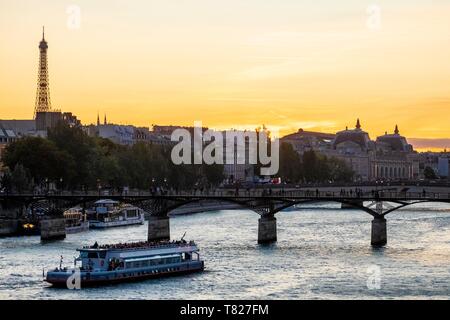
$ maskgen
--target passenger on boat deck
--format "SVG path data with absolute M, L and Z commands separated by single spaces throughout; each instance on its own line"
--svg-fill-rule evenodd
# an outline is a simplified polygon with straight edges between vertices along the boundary
M 89 248 L 94 249 L 118 249 L 139 248 L 154 247 L 168 245 L 172 244 L 177 245 L 184 245 L 188 243 L 183 239 L 183 240 L 178 241 L 172 240 L 174 241 L 168 241 L 151 242 L 145 241 L 130 243 L 109 244 L 105 245 L 98 245 L 97 241 L 92 247 Z M 190 244 L 194 243 L 191 240 Z

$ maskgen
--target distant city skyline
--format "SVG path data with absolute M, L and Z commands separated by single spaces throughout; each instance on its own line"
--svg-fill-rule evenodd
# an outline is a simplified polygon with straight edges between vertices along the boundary
M 187 1 L 177 4 L 160 1 L 76 1 L 80 20 L 69 26 L 71 4 L 57 1 L 4 1 L 0 3 L 0 34 L 5 44 L 0 53 L 0 119 L 27 119 L 33 116 L 36 94 L 38 47 L 42 34 L 42 25 L 46 25 L 52 103 L 55 108 L 73 112 L 84 124 L 95 123 L 98 113 L 107 115 L 110 122 L 150 127 L 153 123 L 191 126 L 196 120 L 213 129 L 253 129 L 264 124 L 286 135 L 300 129 L 333 133 L 354 125 L 354 118 L 360 117 L 365 129 L 374 137 L 390 132 L 397 123 L 405 137 L 420 151 L 450 149 L 450 132 L 448 112 L 450 108 L 449 20 L 450 4 L 443 1 L 377 1 L 381 14 L 379 28 L 371 29 L 368 25 L 370 2 L 350 1 L 337 5 L 327 0 L 318 1 L 326 6 L 287 1 L 282 4 L 272 0 L 262 3 L 255 1 Z

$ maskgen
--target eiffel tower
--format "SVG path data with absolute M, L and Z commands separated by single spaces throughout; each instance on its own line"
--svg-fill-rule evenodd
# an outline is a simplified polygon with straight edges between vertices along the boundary
M 38 75 L 37 92 L 35 106 L 34 119 L 38 112 L 48 112 L 52 110 L 51 106 L 50 95 L 49 81 L 48 64 L 48 60 L 47 55 L 48 45 L 45 39 L 45 30 L 43 26 L 42 40 L 39 45 L 40 52 L 39 67 Z

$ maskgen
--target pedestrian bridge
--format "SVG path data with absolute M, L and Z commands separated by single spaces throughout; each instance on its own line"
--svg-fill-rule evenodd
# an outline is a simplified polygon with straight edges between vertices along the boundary
M 97 193 L 76 192 L 53 194 L 0 194 L 0 202 L 2 210 L 13 210 L 40 209 L 46 211 L 49 218 L 60 219 L 64 211 L 75 206 L 87 208 L 95 201 L 106 198 L 132 204 L 142 208 L 150 214 L 148 226 L 148 239 L 152 241 L 170 238 L 170 222 L 169 213 L 176 209 L 190 204 L 208 201 L 217 201 L 231 203 L 256 212 L 260 216 L 258 224 L 258 243 L 269 243 L 277 240 L 277 233 L 276 214 L 290 207 L 301 204 L 319 202 L 331 202 L 340 203 L 343 207 L 359 209 L 373 217 L 372 223 L 371 242 L 372 246 L 384 246 L 387 242 L 386 216 L 396 210 L 420 203 L 435 202 L 450 203 L 450 188 L 422 188 L 420 191 L 403 187 L 378 190 L 366 188 L 344 189 L 329 188 L 313 189 L 266 191 L 268 190 L 222 190 L 211 192 L 182 192 L 175 194 L 158 194 L 147 192 L 124 193 L 104 195 Z

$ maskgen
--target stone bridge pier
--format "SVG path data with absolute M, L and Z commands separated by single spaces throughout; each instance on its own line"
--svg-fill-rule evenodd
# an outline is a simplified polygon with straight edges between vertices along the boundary
M 371 241 L 371 245 L 377 247 L 381 247 L 386 245 L 387 243 L 387 226 L 386 219 L 383 217 L 377 217 L 372 220 Z
M 41 241 L 61 240 L 66 238 L 66 223 L 65 219 L 63 215 L 56 217 L 46 217 L 40 221 Z
M 170 240 L 170 219 L 168 215 L 150 215 L 148 222 L 148 241 L 152 242 L 155 241 Z
M 12 236 L 16 234 L 18 230 L 18 223 L 19 219 L 25 211 L 25 207 L 21 204 L 13 203 L 9 203 L 6 201 L 0 202 L 0 237 L 7 236 Z
M 276 219 L 274 215 L 275 214 L 264 214 L 266 215 L 261 215 L 261 216 L 258 221 L 258 243 L 261 244 L 266 244 L 274 242 L 278 241 L 277 240 L 277 226 Z
M 372 221 L 371 240 L 371 245 L 375 247 L 381 247 L 387 245 L 387 222 L 383 214 L 383 202 L 377 200 L 375 210 L 377 214 Z

